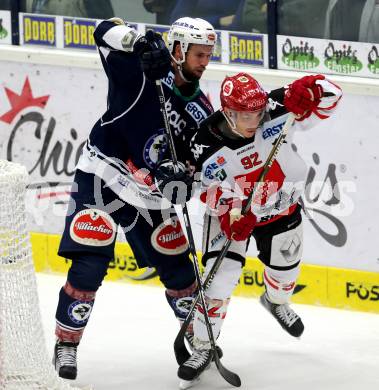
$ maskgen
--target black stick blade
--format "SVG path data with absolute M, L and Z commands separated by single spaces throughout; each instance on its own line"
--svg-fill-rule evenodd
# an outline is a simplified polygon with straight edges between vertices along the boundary
M 225 367 L 223 365 L 220 360 L 220 358 L 217 349 L 215 355 L 214 353 L 214 358 L 216 365 L 217 368 L 222 377 L 230 384 L 235 387 L 240 387 L 241 385 L 241 380 L 239 376 L 235 373 L 229 370 Z

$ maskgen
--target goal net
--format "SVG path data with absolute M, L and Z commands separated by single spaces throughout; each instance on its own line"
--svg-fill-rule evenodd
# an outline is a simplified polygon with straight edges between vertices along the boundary
M 40 312 L 35 274 L 31 253 L 31 249 L 28 232 L 26 226 L 25 203 L 25 195 L 28 176 L 26 169 L 21 165 L 2 160 L 0 160 L 0 390 L 52 390 L 71 389 L 73 388 L 57 376 L 46 348 Z

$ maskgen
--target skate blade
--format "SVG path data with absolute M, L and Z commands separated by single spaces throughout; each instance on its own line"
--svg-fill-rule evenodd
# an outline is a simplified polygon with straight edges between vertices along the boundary
M 189 381 L 185 380 L 180 380 L 179 387 L 179 389 L 183 390 L 188 389 L 196 385 L 200 382 L 200 378 L 199 377 L 197 378 Z

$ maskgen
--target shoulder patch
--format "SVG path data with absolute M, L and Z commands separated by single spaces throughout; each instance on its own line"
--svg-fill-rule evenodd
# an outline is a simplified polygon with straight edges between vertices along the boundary
M 163 128 L 158 130 L 152 135 L 148 139 L 144 145 L 143 158 L 148 167 L 151 169 L 155 167 L 157 163 L 162 157 L 166 151 L 168 147 L 165 134 L 165 130 Z

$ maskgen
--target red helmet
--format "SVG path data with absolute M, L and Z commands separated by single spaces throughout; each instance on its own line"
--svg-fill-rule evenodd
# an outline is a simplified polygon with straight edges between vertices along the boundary
M 267 103 L 267 94 L 260 85 L 253 77 L 246 73 L 241 72 L 234 76 L 225 78 L 221 86 L 220 98 L 222 108 L 226 107 L 236 111 L 257 111 L 265 108 Z

